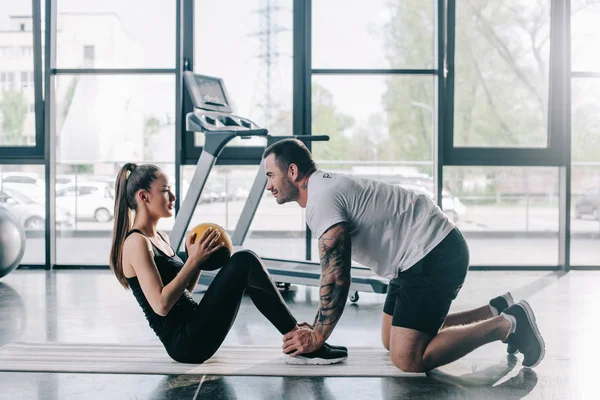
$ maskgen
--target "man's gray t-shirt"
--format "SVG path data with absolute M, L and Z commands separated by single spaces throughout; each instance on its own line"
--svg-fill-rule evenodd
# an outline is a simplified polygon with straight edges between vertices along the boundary
M 332 226 L 341 222 L 346 222 L 350 232 L 353 260 L 369 268 L 382 277 L 394 278 L 398 270 L 405 271 L 424 257 L 449 234 L 454 225 L 434 202 L 426 196 L 385 182 L 318 170 L 309 177 L 308 186 L 308 198 L 306 208 L 307 223 L 315 236 L 319 238 Z

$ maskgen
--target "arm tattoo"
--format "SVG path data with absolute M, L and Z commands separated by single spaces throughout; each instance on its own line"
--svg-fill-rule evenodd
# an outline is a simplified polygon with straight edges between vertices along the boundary
M 315 321 L 315 330 L 325 339 L 329 336 L 334 327 L 340 319 L 344 309 L 349 290 L 351 276 L 350 272 L 351 264 L 351 243 L 345 224 L 338 224 L 328 230 L 319 240 L 319 248 L 322 270 L 320 292 L 320 306 Z

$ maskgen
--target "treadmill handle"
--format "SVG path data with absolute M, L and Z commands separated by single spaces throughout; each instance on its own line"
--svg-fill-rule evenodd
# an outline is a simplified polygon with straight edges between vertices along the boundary
M 235 136 L 267 136 L 268 134 L 268 130 L 263 128 L 259 129 L 243 130 L 237 131 L 233 131 L 235 134 Z
M 292 136 L 292 138 L 294 138 L 298 139 L 302 141 L 329 141 L 330 137 L 327 135 L 298 135 L 296 136 Z

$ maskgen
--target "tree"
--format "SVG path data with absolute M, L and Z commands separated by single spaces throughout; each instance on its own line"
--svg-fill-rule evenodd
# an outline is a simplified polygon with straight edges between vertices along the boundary
M 94 170 L 94 165 L 92 164 L 78 164 L 74 165 L 71 165 L 71 172 L 77 174 L 75 175 L 86 174 L 92 174 Z
M 390 142 L 389 138 L 385 132 L 385 122 L 383 114 L 374 114 L 369 116 L 366 123 L 360 123 L 353 133 L 351 139 L 352 144 L 349 157 L 353 160 L 362 161 L 385 161 L 393 159 L 391 150 L 389 146 Z
M 325 145 L 315 142 L 312 147 L 312 151 L 313 155 L 316 160 L 342 160 L 347 159 L 349 150 L 351 146 L 350 140 L 346 135 L 346 131 L 352 127 L 355 123 L 353 118 L 337 111 L 333 103 L 333 96 L 327 89 L 317 83 L 313 83 L 312 88 L 312 135 L 329 135 L 330 139 Z
M 387 118 L 389 140 L 386 146 L 390 160 L 432 160 L 433 106 L 434 85 L 432 77 L 402 76 L 392 76 L 386 80 L 387 89 L 382 99 Z M 434 11 L 433 2 L 425 2 L 418 0 L 399 0 L 390 7 L 390 19 L 383 27 L 383 36 L 386 52 L 386 58 L 391 68 L 403 68 L 408 67 L 433 68 L 433 15 Z
M 2 138 L 1 140 L 3 145 L 19 145 L 23 144 L 23 137 L 22 135 L 27 112 L 27 99 L 22 91 L 11 90 L 3 92 L 1 101 L 0 102 L 0 110 L 2 114 Z
M 499 2 L 483 0 L 461 0 L 456 3 L 456 41 L 454 67 L 454 143 L 459 146 L 490 147 L 547 147 L 548 123 L 549 64 L 551 1 L 515 1 Z M 387 88 L 383 101 L 386 109 L 390 138 L 389 148 L 393 149 L 395 160 L 432 160 L 432 148 L 431 125 L 428 121 L 434 111 L 427 112 L 426 107 L 434 105 L 432 81 L 422 77 L 392 77 L 387 80 Z M 423 2 L 419 0 L 395 0 L 390 5 L 389 22 L 382 28 L 387 60 L 391 68 L 433 68 L 433 2 Z M 600 153 L 600 123 L 597 116 L 598 97 L 590 89 L 578 100 L 573 89 L 573 161 L 597 161 Z M 598 4 L 598 0 L 573 1 L 571 12 L 576 14 Z M 461 182 L 466 168 L 457 168 L 445 173 L 445 180 Z
M 163 125 L 159 119 L 154 116 L 150 116 L 145 119 L 143 137 L 143 156 L 145 160 L 151 160 L 152 158 L 151 142 L 153 137 L 157 134 Z

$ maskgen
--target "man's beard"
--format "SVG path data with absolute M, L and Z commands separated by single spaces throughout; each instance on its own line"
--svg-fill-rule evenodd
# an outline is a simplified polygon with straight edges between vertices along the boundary
M 286 180 L 278 192 L 277 203 L 279 204 L 283 204 L 287 202 L 293 201 L 297 199 L 299 195 L 299 189 L 290 182 L 292 181 Z

